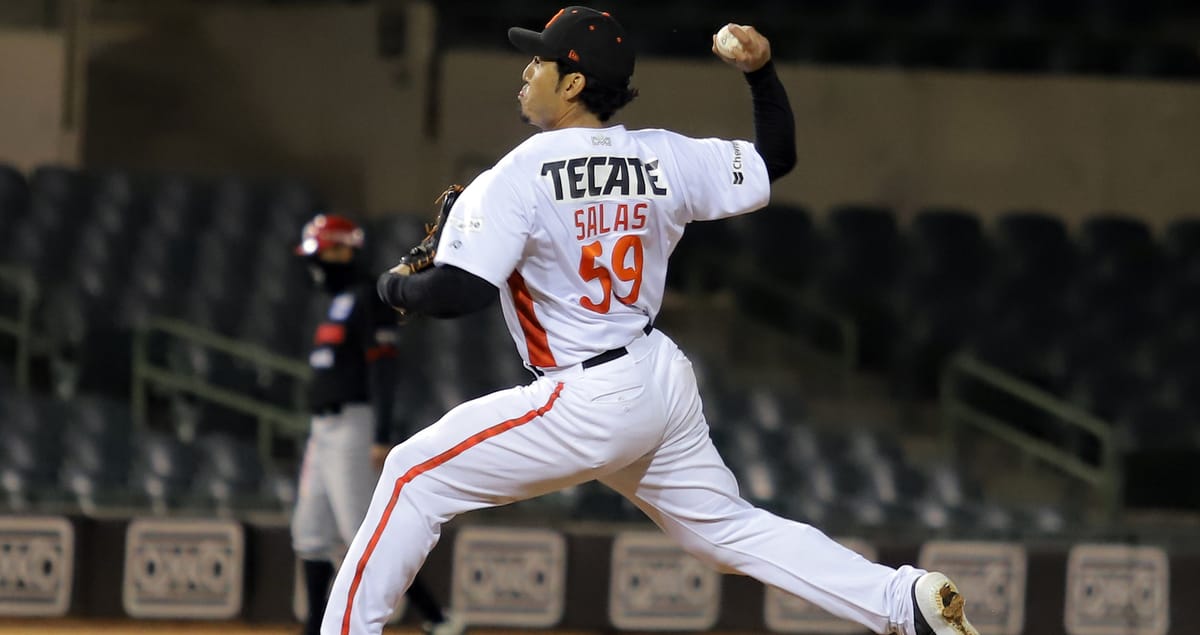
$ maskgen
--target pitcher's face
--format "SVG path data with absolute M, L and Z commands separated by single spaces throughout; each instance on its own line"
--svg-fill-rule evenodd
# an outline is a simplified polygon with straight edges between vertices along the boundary
M 518 94 L 522 120 L 532 124 L 543 130 L 553 129 L 558 121 L 562 119 L 570 106 L 570 91 L 566 90 L 570 85 L 567 81 L 571 76 L 560 76 L 557 63 L 552 60 L 546 60 L 535 56 L 525 68 L 522 75 L 524 84 Z

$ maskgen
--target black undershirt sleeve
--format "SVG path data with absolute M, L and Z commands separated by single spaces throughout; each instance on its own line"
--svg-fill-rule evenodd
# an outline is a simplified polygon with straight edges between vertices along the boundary
M 390 308 L 370 297 L 367 290 L 361 294 L 365 302 L 361 303 L 366 314 L 363 338 L 363 353 L 367 361 L 368 390 L 375 417 L 375 443 L 381 445 L 393 445 L 396 441 L 393 428 L 395 389 L 399 374 L 396 345 L 398 335 L 395 314 Z
M 777 76 L 773 62 L 769 61 L 761 69 L 745 74 L 752 95 L 756 150 L 765 162 L 770 181 L 774 181 L 790 172 L 796 163 L 795 122 L 786 91 Z
M 476 312 L 485 308 L 498 298 L 498 289 L 488 281 L 464 270 L 450 265 L 443 265 L 430 268 L 409 276 L 401 276 L 385 272 L 377 279 L 377 292 L 382 300 L 394 308 L 401 308 L 410 312 L 438 318 L 451 318 Z
M 381 445 L 394 445 L 393 423 L 394 390 L 398 375 L 398 362 L 394 354 L 370 361 L 367 367 L 370 397 L 375 419 L 375 443 Z

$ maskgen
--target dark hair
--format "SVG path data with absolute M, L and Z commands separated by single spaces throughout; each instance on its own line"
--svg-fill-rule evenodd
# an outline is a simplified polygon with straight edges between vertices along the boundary
M 571 73 L 580 73 L 584 75 L 586 80 L 585 87 L 578 96 L 587 109 L 598 117 L 601 122 L 607 122 L 613 114 L 632 101 L 638 94 L 637 89 L 627 86 L 619 88 L 604 84 L 598 79 L 581 70 L 568 60 L 556 60 L 558 70 L 560 78 Z

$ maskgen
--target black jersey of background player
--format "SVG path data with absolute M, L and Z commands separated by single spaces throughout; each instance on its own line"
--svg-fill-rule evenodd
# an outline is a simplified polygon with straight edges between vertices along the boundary
M 376 403 L 376 417 L 383 417 L 381 424 L 390 419 L 390 407 L 379 413 L 379 400 L 389 402 L 394 384 L 385 376 L 393 374 L 377 372 L 391 366 L 396 353 L 397 323 L 395 312 L 378 298 L 372 280 L 364 276 L 332 295 L 313 336 L 313 347 L 308 360 L 314 372 L 309 394 L 309 406 L 317 413 L 333 410 L 346 403 Z

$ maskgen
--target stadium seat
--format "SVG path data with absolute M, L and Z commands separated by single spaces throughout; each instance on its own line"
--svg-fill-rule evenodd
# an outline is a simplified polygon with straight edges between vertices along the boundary
M 995 301 L 995 306 L 1037 305 L 1057 301 L 1074 274 L 1075 250 L 1062 221 L 1056 217 L 1039 211 L 1017 211 L 1002 214 L 995 223 L 993 243 L 995 247 L 994 276 L 989 285 L 989 293 Z
M 952 298 L 910 298 L 911 305 L 902 310 L 899 319 L 901 327 L 892 345 L 889 370 L 890 386 L 895 396 L 907 399 L 930 399 L 937 396 L 942 369 L 946 360 L 962 348 L 964 344 L 979 328 L 982 313 L 977 302 Z
M 1125 59 L 1130 55 L 1130 46 L 1124 42 L 1084 36 L 1078 37 L 1062 38 L 1053 43 L 1048 54 L 1049 69 L 1054 72 L 1081 74 L 1115 74 L 1119 72 Z
M 1008 34 L 976 41 L 966 52 L 967 57 L 963 62 L 962 66 L 969 69 L 995 72 L 1028 73 L 1044 72 L 1049 70 L 1050 58 L 1052 46 L 1050 41 L 1038 35 Z
M 577 520 L 604 521 L 608 522 L 633 519 L 641 517 L 641 513 L 628 501 L 621 495 L 596 481 L 592 481 L 578 486 L 573 501 L 574 506 L 570 513 L 571 518 Z
M 1160 307 L 1163 312 L 1175 318 L 1175 329 L 1182 331 L 1190 331 L 1194 334 L 1200 334 L 1200 283 L 1200 219 L 1182 219 L 1167 225 L 1162 243 L 1163 270 L 1164 278 L 1160 287 Z
M 1121 69 L 1125 74 L 1140 76 L 1175 79 L 1194 78 L 1200 76 L 1200 56 L 1192 46 L 1182 43 L 1153 43 L 1135 48 L 1122 62 Z
M 1145 222 L 1125 215 L 1107 213 L 1090 217 L 1081 224 L 1078 243 L 1081 257 L 1086 261 L 1113 260 L 1115 265 L 1140 264 L 1153 259 L 1155 246 L 1149 227 Z
M 82 216 L 89 189 L 86 177 L 78 171 L 60 166 L 44 165 L 35 169 L 29 180 L 31 198 L 45 209 L 62 210 L 68 218 L 76 219 Z
M 736 218 L 732 221 L 741 225 L 740 229 L 745 237 L 744 243 L 755 268 L 761 275 L 773 277 L 796 287 L 803 285 L 812 273 L 812 265 L 819 260 L 819 245 L 810 212 L 806 208 L 797 205 L 773 204 L 757 212 Z
M 873 206 L 845 205 L 832 209 L 826 221 L 825 241 L 822 250 L 824 261 L 818 275 L 818 288 L 823 299 L 833 307 L 852 316 L 858 331 L 861 363 L 868 368 L 881 368 L 890 352 L 895 328 L 895 309 L 890 294 L 900 268 L 900 241 L 894 215 L 889 209 Z
M 250 509 L 262 505 L 264 496 L 259 487 L 265 473 L 254 445 L 224 434 L 211 434 L 197 440 L 199 459 L 196 476 L 196 492 L 201 499 L 215 506 L 220 512 L 228 514 L 241 509 Z
M 729 270 L 724 264 L 730 253 L 739 253 L 741 243 L 733 225 L 723 221 L 690 222 L 671 256 L 667 282 L 669 287 L 689 293 L 712 293 L 725 288 L 729 283 Z
M 75 502 L 86 513 L 92 513 L 105 506 L 135 503 L 128 492 L 129 472 L 133 451 L 130 439 L 130 418 L 127 408 L 118 403 L 94 399 L 76 399 L 71 402 L 63 444 L 65 455 L 59 475 L 59 481 L 63 490 L 73 496 Z
M 152 511 L 157 515 L 163 515 L 193 501 L 190 493 L 195 473 L 195 454 L 193 449 L 170 436 L 152 432 L 135 436 L 135 454 L 131 472 L 130 483 L 133 492 L 149 501 Z
M 149 224 L 154 227 L 161 233 L 172 237 L 189 234 L 198 227 L 202 218 L 200 210 L 208 197 L 208 191 L 200 184 L 179 176 L 164 176 L 159 179 L 150 196 L 149 209 Z
M 954 208 L 927 208 L 916 214 L 907 233 L 905 276 L 911 280 L 922 282 L 941 288 L 946 293 L 959 294 L 977 289 L 988 272 L 990 248 L 984 237 L 979 219 L 968 211 Z
M 61 423 L 58 404 L 41 398 L 26 396 L 14 393 L 4 395 L 3 416 L 0 420 L 0 490 L 9 509 L 23 510 L 51 496 L 57 491 L 56 476 L 62 457 Z

